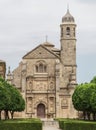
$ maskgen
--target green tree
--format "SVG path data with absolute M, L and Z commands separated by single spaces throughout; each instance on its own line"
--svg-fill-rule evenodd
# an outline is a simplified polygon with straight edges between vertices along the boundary
M 9 119 L 8 111 L 9 113 L 9 110 L 11 114 L 11 118 L 13 118 L 14 112 L 18 112 L 16 111 L 20 112 L 24 110 L 25 108 L 25 102 L 22 96 L 18 90 L 13 86 L 8 83 L 4 79 L 0 78 L 0 112 L 1 113 L 3 109 L 5 112 L 5 119 Z M 1 114 L 0 114 L 0 118 L 1 118 Z
M 10 101 L 10 96 L 7 90 L 6 88 L 5 90 L 5 83 L 4 78 L 3 80 L 0 76 L 0 120 L 1 118 L 1 112 L 4 110 L 6 110 L 8 105 L 9 105 Z
M 12 92 L 11 98 L 11 102 L 9 110 L 11 114 L 11 118 L 13 118 L 14 112 L 20 112 L 24 110 L 25 108 L 25 102 L 22 96 L 18 90 L 14 87 L 11 87 L 11 94 Z
M 89 98 L 87 97 L 89 93 L 90 92 L 86 92 L 87 88 L 88 88 L 88 84 L 81 84 L 77 86 L 73 94 L 72 99 L 73 104 L 75 109 L 79 111 L 83 111 L 84 118 L 85 120 L 86 112 L 88 112 L 90 108 Z
M 89 89 L 91 90 L 89 90 L 91 94 L 90 99 L 91 111 L 93 115 L 93 119 L 96 120 L 96 84 L 94 83 L 92 84 L 91 82 L 90 87 Z
M 91 81 L 89 82 L 94 83 L 96 84 L 96 77 L 95 75 Z
M 85 119 L 86 115 L 87 117 L 90 121 L 90 115 L 92 112 L 93 116 L 94 121 L 95 120 L 96 110 L 96 84 L 92 83 L 88 83 L 86 84 L 82 84 L 77 86 L 73 94 L 72 99 L 74 107 L 76 110 L 81 111 L 83 112 L 84 118 Z

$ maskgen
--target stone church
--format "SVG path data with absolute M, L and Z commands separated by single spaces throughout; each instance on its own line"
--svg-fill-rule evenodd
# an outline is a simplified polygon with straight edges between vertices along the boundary
M 7 80 L 17 88 L 19 89 L 23 96 L 25 100 L 26 104 L 26 108 L 24 112 L 17 114 L 17 116 L 24 117 L 29 117 L 50 118 L 61 117 L 66 118 L 73 118 L 77 117 L 77 114 L 72 104 L 72 95 L 74 91 L 74 89 L 77 83 L 76 82 L 76 30 L 76 26 L 74 18 L 70 13 L 68 8 L 66 15 L 62 18 L 62 22 L 60 25 L 61 30 L 60 39 L 60 49 L 55 48 L 54 44 L 52 44 L 46 41 L 46 42 L 39 45 L 35 48 L 23 56 L 22 60 L 19 65 L 12 73 L 11 75 L 10 70 L 9 71 L 7 75 Z

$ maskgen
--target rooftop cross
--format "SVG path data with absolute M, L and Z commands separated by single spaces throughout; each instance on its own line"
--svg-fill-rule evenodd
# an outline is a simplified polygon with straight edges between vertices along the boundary
M 67 12 L 69 12 L 69 4 L 67 4 Z

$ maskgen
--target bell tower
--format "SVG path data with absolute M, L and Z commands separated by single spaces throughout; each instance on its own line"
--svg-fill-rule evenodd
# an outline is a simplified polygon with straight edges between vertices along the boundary
M 62 22 L 60 26 L 61 28 L 61 35 L 60 39 L 61 43 L 61 60 L 64 65 L 69 65 L 67 66 L 71 65 L 72 66 L 76 65 L 76 26 L 74 18 L 70 13 L 68 8 L 67 10 L 67 13 L 65 15 L 62 19 Z
M 62 19 L 62 22 L 60 26 L 61 28 L 61 35 L 60 39 L 61 45 L 61 52 L 60 57 L 61 55 L 62 71 L 62 75 L 61 88 L 72 88 L 73 86 L 73 89 L 76 83 L 76 26 L 74 18 L 70 13 L 68 8 L 67 11 L 67 13 L 65 15 Z
M 77 116 L 77 114 L 72 104 L 72 97 L 74 90 L 75 86 L 77 85 L 76 80 L 76 66 L 77 68 L 76 63 L 76 26 L 74 18 L 70 13 L 68 8 L 67 11 L 64 17 L 62 18 L 62 22 L 60 26 L 61 30 L 60 43 L 61 43 L 60 60 L 61 58 L 60 66 L 61 70 L 60 68 L 60 74 L 59 85 L 60 87 L 59 92 L 58 96 L 59 94 L 59 99 L 56 103 L 61 102 L 61 105 L 58 107 L 58 104 L 57 105 L 57 112 L 59 108 L 60 108 L 60 113 L 58 112 L 61 115 L 57 115 L 57 117 L 70 118 L 76 118 Z

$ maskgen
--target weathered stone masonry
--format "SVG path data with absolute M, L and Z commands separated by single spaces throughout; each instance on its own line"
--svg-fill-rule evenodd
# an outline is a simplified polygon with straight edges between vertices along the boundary
M 26 102 L 26 107 L 25 111 L 21 113 L 17 113 L 16 117 L 17 116 L 22 117 L 34 117 L 47 118 L 60 117 L 69 118 L 73 118 L 77 117 L 77 114 L 73 107 L 72 102 L 72 95 L 74 91 L 74 89 L 76 85 L 76 33 L 76 26 L 75 21 L 73 17 L 70 13 L 68 9 L 67 12 L 63 18 L 62 17 L 62 22 L 60 26 L 61 30 L 60 43 L 61 48 L 60 50 L 54 47 L 54 45 L 48 42 L 41 44 L 31 51 L 25 55 L 19 65 L 13 72 L 13 74 L 8 73 L 8 79 L 11 84 L 13 84 L 19 89 L 23 96 Z

